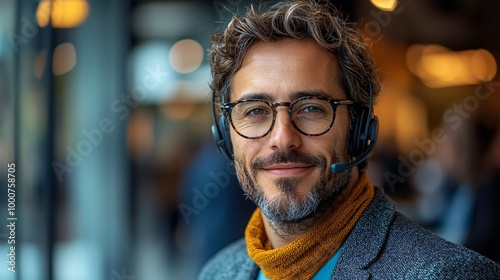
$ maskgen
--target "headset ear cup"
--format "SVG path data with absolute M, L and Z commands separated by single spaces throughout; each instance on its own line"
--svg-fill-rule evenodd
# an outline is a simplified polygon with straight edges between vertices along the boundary
M 373 147 L 376 143 L 378 137 L 379 125 L 378 118 L 379 117 L 375 116 L 371 119 L 368 134 L 369 145 Z
M 358 157 L 365 149 L 367 144 L 366 139 L 366 131 L 367 127 L 366 125 L 368 120 L 367 117 L 368 111 L 364 108 L 357 113 L 355 120 L 354 127 L 352 131 L 352 149 L 354 157 Z
M 225 155 L 225 153 L 223 150 L 223 139 L 216 124 L 213 124 L 211 128 L 212 134 L 212 136 L 219 152 L 220 152 Z
M 219 125 L 223 142 L 223 145 L 224 153 L 228 159 L 233 160 L 233 149 L 230 134 L 229 126 L 229 122 L 227 119 L 226 114 L 222 114 L 220 117 L 219 121 Z
M 357 115 L 355 125 L 352 134 L 353 156 L 357 157 L 363 153 L 368 149 L 371 149 L 375 145 L 378 135 L 379 124 L 377 116 L 370 117 L 368 109 L 362 109 Z
M 229 126 L 228 128 L 229 123 L 227 120 L 227 115 L 224 113 L 221 114 L 218 121 L 216 115 L 218 115 L 216 112 L 216 93 L 214 90 L 212 93 L 212 103 L 211 101 L 212 109 L 212 116 L 213 124 L 211 128 L 212 132 L 212 136 L 214 140 L 219 151 L 230 160 L 233 160 L 233 149 L 230 137 Z
M 216 124 L 212 125 L 212 135 L 218 149 L 220 153 L 221 153 L 227 158 L 231 160 L 233 159 L 232 146 L 230 139 L 228 140 L 227 141 L 228 137 L 224 137 L 218 130 L 217 126 L 215 125 Z
M 212 135 L 215 142 L 219 151 L 230 160 L 234 159 L 233 158 L 233 150 L 228 127 L 228 122 L 226 121 L 226 117 L 224 114 L 219 117 L 219 124 L 218 128 L 216 124 L 212 125 Z

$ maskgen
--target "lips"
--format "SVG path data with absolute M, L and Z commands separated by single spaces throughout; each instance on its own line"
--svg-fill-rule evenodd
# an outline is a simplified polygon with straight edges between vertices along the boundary
M 294 176 L 299 175 L 306 172 L 311 168 L 315 166 L 297 163 L 286 163 L 284 164 L 275 164 L 261 168 L 268 173 L 273 175 L 284 176 Z
M 303 176 L 311 172 L 316 168 L 323 168 L 326 164 L 326 158 L 321 155 L 304 154 L 294 150 L 285 152 L 277 151 L 265 157 L 258 157 L 253 160 L 250 167 L 254 174 L 257 172 L 262 172 L 267 175 L 272 176 L 284 177 Z

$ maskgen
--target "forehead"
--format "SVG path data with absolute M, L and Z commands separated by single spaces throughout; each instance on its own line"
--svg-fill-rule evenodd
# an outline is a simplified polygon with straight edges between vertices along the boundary
M 245 98 L 266 96 L 270 101 L 290 101 L 296 98 L 309 93 L 323 93 L 328 96 L 337 99 L 344 99 L 345 95 L 340 82 L 340 76 L 338 64 L 335 56 L 310 39 L 299 40 L 293 39 L 286 39 L 275 42 L 265 42 L 259 41 L 252 44 L 245 54 L 240 69 L 233 75 L 231 94 L 231 101 Z

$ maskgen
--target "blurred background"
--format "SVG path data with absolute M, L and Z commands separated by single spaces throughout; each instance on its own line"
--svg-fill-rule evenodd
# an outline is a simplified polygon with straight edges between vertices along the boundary
M 261 2 L 240 0 L 188 1 L 108 0 L 1 0 L 0 5 L 0 177 L 3 188 L 0 194 L 0 279 L 97 279 L 194 279 L 203 263 L 224 245 L 243 236 L 243 230 L 254 206 L 245 199 L 236 181 L 232 167 L 216 150 L 211 137 L 210 72 L 206 56 L 211 34 L 221 31 L 234 13 L 244 12 L 249 4 Z M 412 219 L 449 240 L 467 246 L 496 261 L 500 261 L 500 158 L 500 81 L 497 70 L 500 53 L 500 2 L 492 0 L 368 0 L 342 1 L 334 1 L 357 25 L 371 45 L 384 87 L 374 109 L 381 122 L 378 144 L 369 164 L 369 178 L 385 190 L 398 204 L 398 208 Z M 16 274 L 8 271 L 9 238 L 6 183 L 8 163 L 16 163 Z

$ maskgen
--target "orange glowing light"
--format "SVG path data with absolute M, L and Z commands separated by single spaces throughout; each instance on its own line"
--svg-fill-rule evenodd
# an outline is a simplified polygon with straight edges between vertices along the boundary
M 420 45 L 413 45 L 408 48 L 406 56 L 407 65 L 410 71 L 421 79 L 423 83 L 430 87 L 435 88 L 477 84 L 484 82 L 490 81 L 495 77 L 497 70 L 496 60 L 492 54 L 488 51 L 483 49 L 475 50 L 453 51 L 442 46 L 436 45 L 430 45 L 426 46 Z
M 81 25 L 87 18 L 89 11 L 89 3 L 85 0 L 42 0 L 37 9 L 36 16 L 39 26 L 43 28 L 48 25 L 50 17 L 53 28 L 72 28 Z
M 371 3 L 376 7 L 381 10 L 391 12 L 396 8 L 398 1 L 396 0 L 370 0 Z

